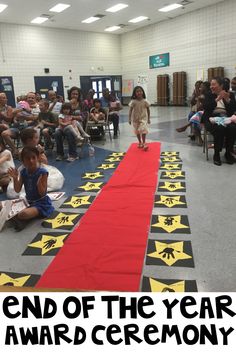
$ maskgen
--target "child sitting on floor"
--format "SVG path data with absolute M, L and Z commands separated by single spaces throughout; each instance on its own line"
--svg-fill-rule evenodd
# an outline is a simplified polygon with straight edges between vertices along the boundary
M 24 167 L 20 172 L 16 169 L 11 167 L 8 171 L 9 175 L 13 178 L 15 192 L 19 193 L 24 185 L 26 194 L 26 198 L 30 206 L 22 211 L 16 216 L 12 219 L 16 230 L 19 231 L 25 228 L 28 220 L 39 217 L 48 217 L 54 210 L 50 199 L 47 194 L 47 186 L 48 172 L 44 168 L 40 167 L 40 161 L 39 159 L 40 155 L 38 149 L 35 147 L 24 147 L 21 153 L 21 156 Z
M 46 156 L 44 152 L 44 148 L 39 144 L 39 133 L 36 129 L 32 128 L 26 128 L 21 131 L 20 136 L 22 143 L 24 147 L 35 147 L 38 149 L 39 153 L 39 159 L 40 163 L 47 164 L 48 164 L 48 161 Z
M 15 167 L 11 152 L 10 151 L 6 149 L 1 137 L 0 138 L 0 186 L 4 192 L 6 191 L 11 179 L 8 173 L 8 170 L 10 167 L 13 168 Z
M 39 144 L 39 135 L 38 131 L 33 128 L 27 128 L 21 131 L 21 140 L 24 147 L 34 147 L 38 150 L 39 154 L 39 161 L 42 166 L 47 170 L 48 174 L 48 191 L 56 191 L 61 189 L 64 183 L 64 177 L 62 173 L 54 166 L 48 165 L 48 161 L 46 156 L 44 152 L 44 148 Z M 24 196 L 24 187 L 20 195 L 15 193 L 12 180 L 7 189 L 7 197 L 11 199 Z M 23 167 L 19 166 L 19 173 Z

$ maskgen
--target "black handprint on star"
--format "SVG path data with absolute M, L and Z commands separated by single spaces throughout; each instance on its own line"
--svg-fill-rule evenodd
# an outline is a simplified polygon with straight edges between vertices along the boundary
M 168 226 L 172 226 L 174 221 L 174 217 L 166 217 L 165 222 L 164 220 L 164 224 Z
M 181 251 L 178 251 L 172 248 L 168 247 L 166 247 L 163 251 L 159 252 L 160 256 L 162 254 L 164 255 L 161 257 L 166 258 L 169 260 L 171 256 L 174 260 L 175 259 L 174 252 L 174 251 L 179 252 Z
M 64 216 L 58 219 L 58 223 L 61 224 L 69 222 L 69 216 Z
M 45 240 L 43 248 L 48 249 L 49 249 L 55 246 L 56 240 L 51 239 L 46 241 Z

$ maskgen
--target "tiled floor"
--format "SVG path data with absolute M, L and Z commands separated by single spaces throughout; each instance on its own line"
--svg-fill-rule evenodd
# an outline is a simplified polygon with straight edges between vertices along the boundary
M 187 132 L 179 134 L 174 129 L 184 123 L 188 112 L 188 107 L 152 107 L 151 112 L 151 124 L 148 139 L 152 141 L 160 141 L 162 145 L 162 151 L 178 151 L 182 160 L 182 169 L 185 173 L 186 192 L 178 194 L 186 196 L 187 208 L 164 208 L 154 207 L 152 215 L 186 215 L 190 226 L 191 234 L 149 233 L 149 246 L 154 246 L 154 242 L 150 245 L 151 240 L 159 241 L 159 245 L 173 243 L 177 241 L 184 241 L 184 252 L 190 255 L 190 244 L 193 260 L 190 266 L 185 267 L 184 262 L 178 267 L 178 260 L 174 266 L 167 265 L 166 261 L 160 260 L 154 262 L 144 259 L 143 276 L 161 280 L 173 280 L 165 283 L 172 283 L 182 280 L 191 281 L 196 280 L 198 291 L 236 291 L 235 277 L 236 263 L 236 232 L 235 199 L 236 182 L 235 173 L 236 165 L 231 166 L 224 163 L 220 168 L 212 164 L 212 154 L 210 150 L 210 160 L 207 162 L 202 152 L 202 148 L 189 141 Z M 38 233 L 46 230 L 41 227 L 41 221 L 37 220 L 29 225 L 24 232 L 16 233 L 12 228 L 6 227 L 0 234 L 0 272 L 8 272 L 27 274 L 42 274 L 54 256 L 22 256 L 22 254 Z M 49 156 L 49 163 L 58 167 L 64 175 L 66 180 L 63 189 L 67 196 L 73 195 L 75 187 L 82 183 L 81 174 L 93 171 L 97 165 L 104 161 L 105 157 L 112 151 L 126 151 L 130 144 L 136 140 L 131 128 L 127 122 L 127 108 L 123 109 L 121 117 L 120 134 L 117 140 L 95 141 L 96 148 L 95 157 L 89 157 L 86 150 L 83 158 L 70 164 L 65 162 L 55 162 L 55 155 Z M 170 193 L 163 192 L 163 194 L 170 195 Z M 173 255 L 169 255 L 170 260 Z

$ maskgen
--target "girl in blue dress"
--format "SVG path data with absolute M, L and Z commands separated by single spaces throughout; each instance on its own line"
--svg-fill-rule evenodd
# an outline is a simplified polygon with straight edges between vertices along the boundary
M 19 193 L 20 192 L 23 185 L 24 185 L 26 194 L 26 198 L 30 206 L 22 211 L 13 218 L 14 225 L 16 230 L 22 230 L 25 226 L 27 221 L 34 218 L 39 217 L 48 217 L 54 210 L 50 199 L 47 194 L 47 185 L 48 173 L 46 169 L 40 166 L 39 160 L 40 156 L 38 149 L 35 147 L 24 147 L 21 153 L 21 157 L 24 167 L 19 174 L 18 169 L 10 168 L 8 171 L 9 175 L 13 178 L 15 192 Z

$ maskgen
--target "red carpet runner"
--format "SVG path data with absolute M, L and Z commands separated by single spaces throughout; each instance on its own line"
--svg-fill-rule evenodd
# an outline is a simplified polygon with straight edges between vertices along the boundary
M 160 153 L 160 143 L 150 143 L 148 151 L 139 150 L 136 144 L 132 144 L 127 153 L 108 183 L 102 190 L 81 220 L 79 227 L 73 231 L 63 247 L 44 273 L 37 285 L 38 288 L 65 288 L 91 290 L 130 291 L 138 291 L 141 275 L 154 199 L 154 195 L 156 187 Z

